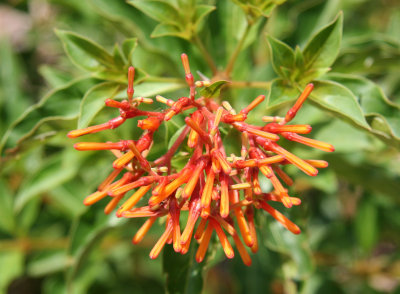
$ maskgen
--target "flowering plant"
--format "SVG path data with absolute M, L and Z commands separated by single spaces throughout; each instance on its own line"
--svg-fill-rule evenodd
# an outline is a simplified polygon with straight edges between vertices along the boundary
M 0 33 L 0 134 L 1 172 L 0 189 L 0 268 L 7 268 L 0 276 L 0 292 L 22 293 L 21 286 L 42 293 L 142 292 L 159 293 L 165 285 L 168 293 L 201 293 L 203 285 L 207 293 L 263 292 L 280 293 L 314 293 L 395 292 L 398 287 L 397 274 L 398 189 L 399 110 L 400 44 L 395 2 L 359 1 L 270 0 L 266 1 L 208 0 L 53 1 L 11 1 L 0 8 L 8 24 Z M 21 21 L 26 21 L 25 29 L 11 34 L 8 41 L 2 35 Z
M 203 260 L 214 229 L 228 258 L 233 258 L 234 252 L 222 228 L 232 236 L 244 264 L 251 265 L 251 260 L 234 226 L 236 222 L 245 244 L 255 253 L 258 249 L 258 243 L 254 220 L 254 208 L 260 208 L 266 211 L 294 234 L 300 233 L 300 229 L 276 209 L 269 205 L 268 201 L 278 201 L 288 208 L 301 203 L 300 198 L 290 197 L 278 177 L 290 187 L 294 182 L 279 166 L 292 164 L 308 175 L 316 177 L 319 168 L 327 168 L 328 162 L 320 160 L 303 160 L 276 144 L 281 136 L 287 139 L 329 152 L 335 151 L 332 145 L 301 136 L 311 131 L 311 126 L 289 124 L 313 89 L 313 84 L 308 84 L 292 108 L 290 108 L 284 117 L 274 116 L 264 116 L 263 121 L 267 123 L 261 127 L 245 123 L 249 112 L 264 101 L 265 95 L 260 95 L 238 113 L 225 100 L 220 106 L 205 90 L 201 91 L 202 96 L 196 99 L 196 88 L 204 87 L 213 88 L 209 81 L 195 81 L 191 72 L 187 55 L 182 53 L 181 57 L 185 72 L 185 78 L 190 90 L 189 97 L 181 97 L 175 101 L 156 95 L 157 100 L 167 105 L 167 109 L 161 112 L 155 112 L 139 110 L 138 106 L 142 103 L 152 104 L 153 99 L 141 97 L 133 98 L 134 90 L 134 67 L 129 67 L 127 93 L 128 99 L 121 102 L 111 99 L 104 101 L 107 106 L 119 109 L 121 115 L 103 124 L 72 131 L 67 134 L 72 139 L 80 136 L 118 127 L 128 119 L 140 116 L 148 117 L 138 121 L 137 125 L 144 131 L 138 140 L 122 140 L 116 143 L 108 142 L 104 143 L 84 142 L 74 144 L 76 150 L 111 150 L 117 158 L 113 163 L 113 172 L 101 183 L 96 192 L 85 198 L 84 204 L 91 205 L 110 195 L 111 199 L 104 211 L 107 215 L 116 208 L 127 192 L 137 189 L 117 210 L 117 216 L 127 218 L 148 217 L 131 241 L 135 244 L 139 243 L 157 219 L 166 216 L 164 232 L 150 253 L 150 258 L 156 258 L 166 243 L 172 243 L 175 251 L 184 254 L 189 250 L 192 236 L 200 242 L 196 255 L 198 263 Z M 186 124 L 167 153 L 152 162 L 146 159 L 154 142 L 152 137 L 161 125 L 180 113 L 192 111 L 184 120 Z M 220 129 L 220 122 L 241 132 L 241 154 L 227 157 Z M 187 147 L 193 150 L 189 155 L 190 159 L 181 170 L 175 170 L 171 165 L 171 160 L 182 155 L 176 155 L 177 151 L 187 138 Z M 273 191 L 263 191 L 260 186 L 259 177 L 260 172 L 271 181 Z M 152 193 L 146 206 L 134 207 L 150 189 Z M 186 227 L 181 234 L 181 212 L 189 210 Z M 114 180 L 125 168 L 125 172 L 119 180 Z M 195 224 L 201 216 L 201 220 L 195 231 Z M 244 191 L 241 196 L 239 191 Z

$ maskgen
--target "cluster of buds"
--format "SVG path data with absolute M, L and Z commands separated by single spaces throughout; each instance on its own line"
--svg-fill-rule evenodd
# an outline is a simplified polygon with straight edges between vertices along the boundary
M 264 126 L 251 125 L 245 122 L 249 113 L 264 100 L 265 96 L 261 94 L 237 114 L 226 101 L 220 105 L 212 99 L 205 97 L 196 97 L 196 88 L 210 85 L 209 81 L 194 81 L 186 54 L 181 55 L 190 92 L 189 97 L 181 97 L 175 101 L 156 95 L 156 101 L 166 104 L 167 108 L 160 112 L 151 112 L 137 109 L 141 103 L 153 103 L 152 99 L 140 97 L 133 98 L 134 67 L 129 67 L 128 80 L 127 100 L 119 101 L 108 99 L 104 102 L 107 106 L 119 109 L 119 116 L 103 124 L 69 132 L 68 136 L 72 138 L 109 129 L 114 129 L 130 118 L 141 116 L 146 117 L 138 122 L 138 127 L 144 131 L 138 140 L 125 140 L 105 143 L 83 142 L 73 145 L 78 150 L 110 150 L 116 156 L 111 174 L 100 184 L 97 191 L 85 198 L 84 205 L 91 205 L 107 197 L 110 201 L 105 208 L 105 213 L 110 213 L 119 205 L 115 215 L 125 218 L 148 218 L 132 239 L 134 245 L 141 241 L 157 219 L 165 220 L 165 230 L 149 254 L 152 259 L 157 257 L 166 243 L 172 243 L 175 251 L 184 254 L 188 252 L 191 241 L 194 237 L 198 244 L 196 259 L 200 263 L 204 258 L 214 230 L 227 257 L 234 258 L 234 251 L 228 238 L 230 235 L 244 263 L 250 265 L 251 259 L 246 246 L 254 253 L 259 249 L 254 220 L 254 209 L 261 209 L 267 212 L 292 233 L 299 234 L 301 229 L 268 203 L 273 202 L 281 202 L 287 209 L 302 202 L 299 198 L 289 196 L 288 191 L 283 184 L 291 186 L 294 182 L 280 167 L 292 164 L 308 175 L 315 176 L 318 172 L 317 168 L 325 168 L 329 164 L 324 160 L 304 160 L 291 153 L 277 144 L 281 137 L 329 152 L 334 150 L 332 145 L 301 136 L 311 131 L 310 125 L 292 125 L 288 124 L 294 117 L 313 88 L 312 84 L 308 85 L 285 117 L 263 117 Z M 153 144 L 153 136 L 161 124 L 182 113 L 188 114 L 185 120 L 186 125 L 166 154 L 153 161 L 146 160 Z M 241 133 L 241 155 L 226 155 L 220 127 L 233 128 Z M 175 170 L 171 165 L 171 160 L 179 156 L 178 151 L 186 141 L 191 157 L 181 170 Z M 270 181 L 273 187 L 272 191 L 262 191 L 259 180 L 259 172 Z M 187 221 L 184 227 L 181 218 L 185 213 Z M 137 207 L 140 199 L 144 206 Z M 124 196 L 133 191 L 129 197 Z

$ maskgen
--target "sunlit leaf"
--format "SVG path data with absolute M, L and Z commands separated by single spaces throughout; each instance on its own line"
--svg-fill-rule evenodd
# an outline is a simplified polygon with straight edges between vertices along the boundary
M 122 49 L 124 56 L 128 62 L 130 64 L 132 61 L 132 55 L 134 51 L 137 46 L 137 38 L 132 38 L 128 39 L 125 39 L 122 44 Z
M 205 87 L 201 90 L 200 91 L 200 95 L 206 98 L 214 98 L 219 96 L 220 94 L 221 89 L 228 83 L 230 82 L 222 80 L 212 83 L 210 86 L 206 87 Z
M 0 293 L 6 293 L 9 285 L 14 279 L 23 274 L 24 266 L 24 256 L 23 252 L 15 250 L 10 250 L 6 252 L 0 252 L 0 266 L 3 270 L 0 276 Z
M 14 210 L 19 212 L 30 199 L 37 196 L 41 196 L 48 191 L 72 178 L 75 174 L 78 167 L 75 163 L 77 158 L 70 152 L 64 152 L 63 157 L 59 156 L 55 156 L 42 165 L 40 169 L 27 180 L 26 180 L 16 196 Z
M 357 236 L 358 243 L 364 251 L 364 253 L 370 253 L 376 244 L 379 236 L 378 218 L 378 214 L 377 207 L 374 203 L 370 197 L 362 197 L 358 206 L 357 207 L 357 212 L 354 227 L 356 238 Z
M 357 100 L 353 93 L 345 87 L 336 82 L 328 81 L 314 81 L 314 89 L 309 98 L 319 106 L 335 115 L 340 117 L 356 125 L 366 129 L 370 129 L 370 128 L 365 119 L 361 108 L 357 101 Z
M 400 106 L 390 101 L 386 96 L 381 88 L 371 81 L 365 78 L 353 75 L 339 74 L 331 74 L 327 75 L 328 79 L 333 80 L 345 86 L 352 91 L 357 98 L 372 128 L 379 132 L 383 132 L 393 138 L 393 140 L 400 141 Z M 379 125 L 376 124 L 380 121 Z
M 61 30 L 56 30 L 56 33 L 63 43 L 65 49 L 72 62 L 77 66 L 89 71 L 96 71 L 104 67 L 114 67 L 115 65 L 113 58 L 108 52 L 99 45 L 91 40 L 85 37 L 72 32 Z
M 79 111 L 79 104 L 87 89 L 93 85 L 93 80 L 88 78 L 80 78 L 82 79 L 75 80 L 65 85 L 50 92 L 46 95 L 36 104 L 28 108 L 9 128 L 1 140 L 0 149 L 0 154 L 4 147 L 11 147 L 15 148 L 16 143 L 17 145 L 13 152 L 16 152 L 23 143 L 33 138 L 36 136 L 37 140 L 41 140 L 38 131 L 42 125 L 47 125 L 52 122 L 58 122 L 66 120 L 71 120 L 77 118 Z
M 140 0 L 131 0 L 127 2 L 132 5 L 150 17 L 160 22 L 170 24 L 175 24 L 180 25 L 180 16 L 178 10 L 172 5 L 166 1 L 158 0 L 146 0 L 148 1 Z
M 279 75 L 284 78 L 288 78 L 287 74 L 281 68 L 293 69 L 295 62 L 295 55 L 293 50 L 288 45 L 269 35 L 268 34 L 267 38 L 272 58 L 272 62 L 275 72 Z
M 265 235 L 264 244 L 270 249 L 282 253 L 291 257 L 296 265 L 296 278 L 301 279 L 307 279 L 311 275 L 314 270 L 314 262 L 307 241 L 305 234 L 295 235 L 290 232 L 284 228 L 280 224 L 275 221 L 272 221 L 267 224 L 267 232 Z
M 319 68 L 325 68 L 330 67 L 335 60 L 339 52 L 342 36 L 343 16 L 341 12 L 333 22 L 322 29 L 313 36 L 311 37 L 303 51 L 305 66 L 306 69 Z

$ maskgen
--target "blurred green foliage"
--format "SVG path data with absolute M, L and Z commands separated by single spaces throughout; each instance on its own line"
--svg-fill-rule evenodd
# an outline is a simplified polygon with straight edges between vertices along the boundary
M 400 4 L 394 0 L 346 0 L 231 1 L 157 0 L 118 1 L 100 0 L 9 0 L 0 5 L 0 19 L 7 17 L 8 24 L 0 27 L 0 127 L 1 141 L 0 218 L 0 293 L 160 293 L 165 288 L 171 293 L 311 293 L 400 293 L 400 223 L 399 210 L 400 170 Z M 294 169 L 287 172 L 297 180 L 291 194 L 302 197 L 303 205 L 290 211 L 290 216 L 303 229 L 300 236 L 293 236 L 263 212 L 257 214 L 260 249 L 249 269 L 237 258 L 227 262 L 216 244 L 204 264 L 195 264 L 191 255 L 177 256 L 166 247 L 163 260 L 149 260 L 148 253 L 163 228 L 153 229 L 141 245 L 133 246 L 129 240 L 140 225 L 138 221 L 125 221 L 104 215 L 102 203 L 87 209 L 81 202 L 111 170 L 111 154 L 95 152 L 77 152 L 72 147 L 74 142 L 65 136 L 69 130 L 105 121 L 116 114 L 103 109 L 105 98 L 122 98 L 126 89 L 126 72 L 129 65 L 136 66 L 135 94 L 149 97 L 165 93 L 167 97 L 178 97 L 186 87 L 178 57 L 183 51 L 189 55 L 192 70 L 204 76 L 232 81 L 231 87 L 222 91 L 221 96 L 237 108 L 247 105 L 256 95 L 265 94 L 268 98 L 267 106 L 255 108 L 250 120 L 255 122 L 263 115 L 284 113 L 287 103 L 295 99 L 306 83 L 313 82 L 316 89 L 294 122 L 313 124 L 313 137 L 334 144 L 336 152 L 328 155 L 312 150 L 291 146 L 298 155 L 328 160 L 331 165 L 314 178 L 306 177 Z M 101 141 L 136 138 L 139 133 L 133 123 L 110 132 L 94 134 L 93 140 Z M 163 130 L 153 151 L 159 156 L 166 151 L 181 123 L 175 118 Z M 237 138 L 227 133 L 234 150 Z M 217 87 L 202 95 L 214 95 Z

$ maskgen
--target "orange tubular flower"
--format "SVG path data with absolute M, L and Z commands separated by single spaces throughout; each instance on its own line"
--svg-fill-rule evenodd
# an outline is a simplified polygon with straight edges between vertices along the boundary
M 115 128 L 135 117 L 141 117 L 136 125 L 142 130 L 142 135 L 138 138 L 116 142 L 76 142 L 74 148 L 79 151 L 96 150 L 109 150 L 117 157 L 112 164 L 112 172 L 98 187 L 97 191 L 83 199 L 86 206 L 107 198 L 109 201 L 104 210 L 106 214 L 116 211 L 117 217 L 130 218 L 147 218 L 132 240 L 133 245 L 139 243 L 158 219 L 165 220 L 164 231 L 150 252 L 150 258 L 157 258 L 166 244 L 172 244 L 175 251 L 184 254 L 188 252 L 192 239 L 199 243 L 195 258 L 199 262 L 204 260 L 213 232 L 215 232 L 227 258 L 234 258 L 234 250 L 230 244 L 235 245 L 244 264 L 250 266 L 252 261 L 246 246 L 254 253 L 258 252 L 259 245 L 254 217 L 254 209 L 261 209 L 269 214 L 294 234 L 300 234 L 300 228 L 267 202 L 278 202 L 289 208 L 302 204 L 299 198 L 289 196 L 287 187 L 293 184 L 292 178 L 284 172 L 284 166 L 292 164 L 309 176 L 317 176 L 319 168 L 327 168 L 328 162 L 321 160 L 304 160 L 278 145 L 284 139 L 329 152 L 335 151 L 332 145 L 298 135 L 311 133 L 311 126 L 301 124 L 289 125 L 313 89 L 313 84 L 307 85 L 285 117 L 263 116 L 260 125 L 253 125 L 246 122 L 252 110 L 266 100 L 264 95 L 257 96 L 248 106 L 237 112 L 226 102 L 220 104 L 208 97 L 197 97 L 196 88 L 210 86 L 210 81 L 194 81 L 187 54 L 181 54 L 186 82 L 189 87 L 189 96 L 172 100 L 156 95 L 156 100 L 164 104 L 166 109 L 156 113 L 139 109 L 141 103 L 151 104 L 153 99 L 133 96 L 135 69 L 131 66 L 128 71 L 127 99 L 120 101 L 106 99 L 105 104 L 112 109 L 118 108 L 120 115 L 105 123 L 69 132 L 68 137 L 73 138 Z M 154 160 L 147 159 L 155 157 L 150 150 L 155 143 L 153 138 L 162 125 L 178 115 L 184 117 L 185 126 L 165 154 Z M 240 154 L 226 155 L 225 126 L 241 133 Z M 176 169 L 173 159 L 180 158 L 183 151 L 190 157 L 182 169 Z M 263 177 L 271 183 L 271 191 L 263 191 L 265 185 L 259 184 Z M 188 213 L 185 227 L 181 229 L 182 215 Z M 178 149 L 187 142 L 187 148 Z

